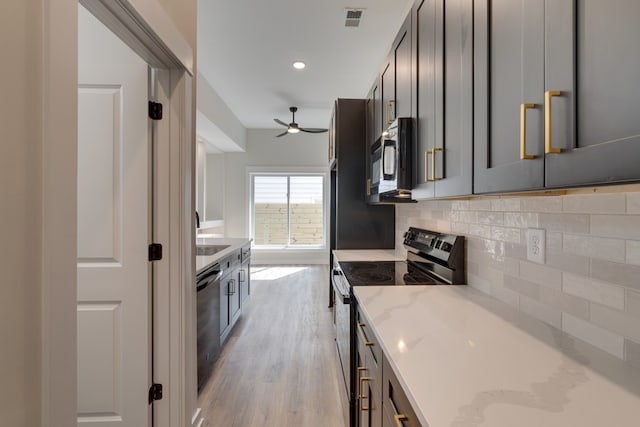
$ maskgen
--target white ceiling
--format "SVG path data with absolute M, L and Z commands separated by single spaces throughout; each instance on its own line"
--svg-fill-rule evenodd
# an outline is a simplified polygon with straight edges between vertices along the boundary
M 198 0 L 198 34 L 197 68 L 246 128 L 262 128 L 285 129 L 273 122 L 276 117 L 288 123 L 291 116 L 289 106 L 297 106 L 296 121 L 303 127 L 328 127 L 333 100 L 337 98 L 364 98 L 390 48 L 392 41 L 413 1 L 406 0 Z M 346 7 L 366 9 L 358 28 L 345 28 L 345 11 Z M 299 59 L 307 62 L 307 68 L 301 71 L 293 69 L 292 62 Z

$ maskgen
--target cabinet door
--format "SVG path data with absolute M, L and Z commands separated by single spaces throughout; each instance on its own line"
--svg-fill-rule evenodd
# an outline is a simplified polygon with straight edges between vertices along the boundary
M 395 118 L 400 117 L 412 117 L 412 112 L 411 106 L 412 98 L 412 52 L 411 29 L 411 14 L 409 14 L 405 20 L 396 39 L 394 50 L 395 72 Z
M 382 122 L 382 103 L 380 91 L 380 79 L 377 77 L 368 94 L 367 99 L 366 116 L 367 126 L 367 140 L 368 146 L 372 146 L 380 136 L 383 129 Z
M 241 308 L 245 303 L 250 293 L 250 263 L 248 259 L 245 261 L 243 261 L 239 274 L 239 286 L 240 300 Z
M 544 187 L 543 114 L 544 86 L 544 0 L 474 0 L 474 193 L 538 189 Z M 526 142 L 525 153 L 529 158 L 521 159 L 521 142 Z M 527 107 L 521 115 L 522 106 Z M 525 131 L 522 139 L 521 130 Z
M 240 314 L 240 307 L 241 295 L 239 281 L 240 273 L 240 269 L 238 269 L 233 273 L 233 277 L 230 281 L 229 309 L 229 316 L 231 325 L 235 324 L 236 321 Z
M 232 275 L 228 275 L 221 280 L 220 289 L 220 331 L 221 341 L 225 340 L 230 326 L 229 305 L 230 282 L 232 279 Z
M 418 132 L 417 189 L 413 194 L 415 198 L 441 197 L 467 195 L 472 193 L 473 117 L 473 48 L 472 39 L 473 17 L 473 4 L 471 0 L 424 0 L 416 10 L 417 111 Z
M 382 113 L 382 128 L 385 129 L 394 121 L 395 117 L 395 62 L 392 54 L 391 57 L 384 66 L 381 75 L 381 87 Z
M 557 0 L 547 3 L 546 18 L 547 36 L 545 90 L 560 92 L 550 98 L 551 146 L 563 150 L 556 154 L 547 154 L 546 186 L 553 187 L 601 183 L 630 180 L 637 180 L 640 176 L 640 121 L 637 114 L 640 109 L 640 86 L 637 79 L 640 74 L 640 50 L 637 45 L 640 38 L 638 19 L 640 15 L 640 2 L 632 0 Z

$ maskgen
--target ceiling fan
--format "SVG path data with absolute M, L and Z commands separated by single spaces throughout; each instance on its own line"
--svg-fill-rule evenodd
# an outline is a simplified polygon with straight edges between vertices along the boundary
M 303 128 L 298 125 L 295 121 L 295 114 L 297 110 L 297 107 L 293 106 L 288 109 L 292 114 L 292 122 L 288 124 L 276 118 L 273 120 L 277 123 L 286 127 L 288 127 L 286 131 L 280 134 L 276 135 L 276 137 L 281 137 L 291 133 L 293 134 L 301 132 L 299 131 L 310 133 L 320 133 L 327 132 L 328 129 L 316 128 Z

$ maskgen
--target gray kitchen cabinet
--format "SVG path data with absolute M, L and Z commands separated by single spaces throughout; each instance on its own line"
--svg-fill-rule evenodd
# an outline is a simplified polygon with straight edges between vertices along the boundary
M 414 16 L 416 79 L 417 154 L 415 162 L 415 184 L 412 194 L 415 199 L 468 195 L 472 193 L 473 131 L 473 2 L 469 0 L 424 0 L 415 3 Z
M 220 292 L 220 341 L 222 345 L 227 339 L 231 331 L 241 314 L 241 293 L 239 290 L 239 275 L 241 255 L 241 250 L 239 249 L 220 261 L 220 265 L 224 272 L 221 279 Z
M 251 247 L 250 243 L 241 249 L 241 263 L 239 273 L 238 281 L 239 285 L 240 303 L 241 308 L 244 307 L 250 294 L 250 269 Z
M 383 130 L 382 119 L 382 110 L 381 87 L 380 78 L 378 75 L 368 94 L 366 101 L 366 119 L 367 133 L 366 131 L 367 146 L 372 146 L 379 137 L 380 137 Z
M 548 111 L 549 131 L 545 132 L 547 151 L 561 150 L 546 154 L 546 187 L 555 187 L 623 182 L 640 179 L 640 121 L 637 116 L 640 109 L 640 58 L 638 18 L 640 14 L 640 2 L 631 0 L 556 0 L 546 4 L 545 90 L 549 100 L 544 104 Z
M 382 378 L 382 397 L 383 427 L 395 427 L 399 426 L 412 427 L 422 427 L 405 392 L 389 363 L 386 355 L 383 355 Z
M 544 187 L 544 148 L 543 144 L 544 104 L 544 22 L 545 0 L 496 1 L 476 0 L 474 6 L 474 193 L 480 193 L 540 189 Z
M 640 72 L 640 50 L 636 45 L 640 34 L 635 17 L 640 16 L 640 3 L 626 0 L 603 2 L 597 0 L 521 1 L 501 1 L 475 0 L 474 40 L 475 46 L 474 97 L 474 192 L 479 193 L 530 190 L 633 181 L 640 179 L 640 121 L 636 118 L 640 103 L 640 87 L 637 83 L 637 76 Z
M 356 389 L 357 407 L 356 426 L 361 427 L 382 427 L 382 350 L 359 307 L 356 312 L 356 326 L 357 330 L 356 341 L 356 379 L 355 383 Z
M 381 126 L 385 129 L 398 117 L 411 117 L 412 111 L 411 107 L 413 90 L 412 79 L 413 72 L 412 65 L 411 12 L 406 18 L 397 35 L 392 45 L 388 60 L 384 65 L 381 72 L 381 87 L 382 113 L 383 120 Z

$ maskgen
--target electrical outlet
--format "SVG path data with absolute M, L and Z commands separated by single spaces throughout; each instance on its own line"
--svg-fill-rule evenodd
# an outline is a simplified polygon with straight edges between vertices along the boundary
M 530 261 L 542 264 L 544 264 L 545 260 L 545 249 L 546 245 L 545 238 L 545 229 L 539 229 L 529 228 L 527 231 L 527 259 Z

